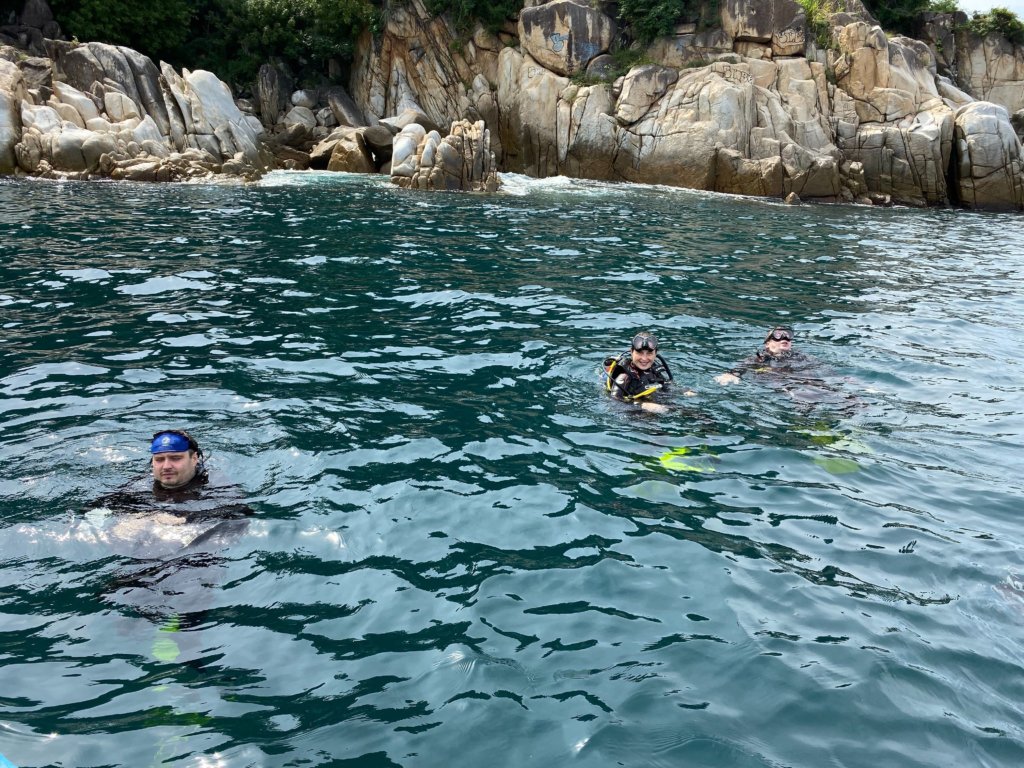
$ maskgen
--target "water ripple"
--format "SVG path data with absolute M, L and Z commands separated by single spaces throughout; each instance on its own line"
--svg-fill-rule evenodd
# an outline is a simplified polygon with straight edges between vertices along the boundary
M 1024 734 L 1019 724 L 1022 595 L 1020 442 L 1024 432 L 1019 337 L 1024 243 L 1017 216 L 961 212 L 795 206 L 674 189 L 511 177 L 498 196 L 416 195 L 359 175 L 274 173 L 256 186 L 0 183 L 5 234 L 0 289 L 4 345 L 0 351 L 0 586 L 3 754 L 18 765 L 358 765 L 509 764 L 804 766 L 1012 765 L 1024 761 Z M 84 507 L 147 471 L 147 438 L 168 425 L 197 433 L 217 474 L 258 512 L 245 529 L 182 548 L 199 530 Z M 657 419 L 606 400 L 598 376 L 604 355 L 620 353 L 638 328 L 651 328 L 691 397 L 669 392 L 672 413 Z M 766 328 L 781 321 L 794 326 L 800 347 L 822 360 L 826 386 L 765 387 L 754 377 L 724 389 L 712 379 L 756 348 Z

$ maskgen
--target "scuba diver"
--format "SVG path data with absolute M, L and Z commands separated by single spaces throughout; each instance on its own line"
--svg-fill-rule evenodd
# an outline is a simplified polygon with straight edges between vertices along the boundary
M 226 521 L 252 516 L 253 510 L 246 504 L 242 503 L 234 487 L 223 483 L 211 484 L 203 450 L 187 431 L 170 429 L 154 433 L 149 447 L 151 482 L 139 477 L 127 485 L 88 504 L 86 512 L 102 510 L 115 516 L 116 523 L 110 532 L 115 536 L 130 539 L 138 543 L 150 540 L 156 531 L 167 542 L 176 540 L 179 545 L 192 546 L 211 537 L 216 529 L 219 534 L 226 528 L 238 529 L 238 525 L 220 525 Z M 178 533 L 166 534 L 176 528 Z
M 817 371 L 821 364 L 815 359 L 793 349 L 793 330 L 787 326 L 776 326 L 769 331 L 762 346 L 752 355 L 748 357 L 731 370 L 715 377 L 715 381 L 722 385 L 737 383 L 744 374 L 750 371 L 760 374 L 772 373 L 814 379 L 820 378 Z
M 609 357 L 604 362 L 606 389 L 613 398 L 636 405 L 640 409 L 656 413 L 663 413 L 668 410 L 667 406 L 653 401 L 652 397 L 660 391 L 666 390 L 674 378 L 666 361 L 658 352 L 658 340 L 651 332 L 643 331 L 633 337 L 630 350 L 617 357 Z M 692 395 L 690 390 L 683 394 Z
M 168 429 L 154 433 L 149 444 L 149 471 L 132 479 L 117 490 L 89 503 L 80 519 L 74 521 L 70 539 L 103 547 L 105 557 L 117 555 L 99 583 L 101 599 L 127 615 L 144 616 L 156 625 L 151 651 L 156 660 L 169 663 L 181 657 L 193 665 L 202 654 L 200 636 L 183 631 L 202 627 L 224 581 L 228 560 L 224 553 L 247 532 L 253 511 L 243 498 L 238 487 L 218 476 L 211 479 L 204 452 L 194 437 L 184 430 Z
M 815 357 L 794 349 L 794 335 L 791 327 L 780 325 L 769 330 L 762 346 L 752 355 L 746 358 L 729 371 L 718 375 L 714 380 L 722 386 L 738 383 L 743 375 L 753 372 L 759 383 L 786 395 L 794 404 L 796 408 L 805 412 L 823 408 L 835 413 L 850 413 L 862 404 L 858 396 L 845 390 L 843 384 L 857 384 L 854 380 L 847 377 L 837 377 L 832 369 Z
M 208 481 L 203 452 L 194 438 L 185 431 L 177 430 L 166 430 L 156 433 L 153 437 L 150 449 L 152 455 L 151 466 L 154 479 L 154 489 L 183 489 L 191 484 L 202 485 Z

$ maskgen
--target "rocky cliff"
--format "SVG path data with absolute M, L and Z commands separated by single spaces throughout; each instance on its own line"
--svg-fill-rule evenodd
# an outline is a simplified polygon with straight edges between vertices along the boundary
M 164 179 L 230 172 L 250 179 L 272 166 L 389 173 L 397 183 L 418 188 L 494 189 L 497 171 L 664 184 L 733 193 L 832 201 L 945 205 L 1001 210 L 1024 208 L 1024 156 L 1014 124 L 1024 125 L 1024 55 L 1003 40 L 971 36 L 962 14 L 926 16 L 920 40 L 885 35 L 857 0 L 834 0 L 829 16 L 811 19 L 795 0 L 719 0 L 713 18 L 679 26 L 672 35 L 632 52 L 636 64 L 622 71 L 612 55 L 628 41 L 609 3 L 568 0 L 531 3 L 497 35 L 479 29 L 467 38 L 427 12 L 421 0 L 387 1 L 384 33 L 360 39 L 348 88 L 292 91 L 289 81 L 270 66 L 261 71 L 254 104 L 236 102 L 213 74 L 159 67 L 131 50 L 96 44 L 56 43 L 34 30 L 29 51 L 0 48 L 0 173 Z
M 27 57 L 16 50 L 0 48 L 0 172 L 71 178 L 105 177 L 141 180 L 177 180 L 226 173 L 253 179 L 270 166 L 271 158 L 263 146 L 259 121 L 240 112 L 227 86 L 207 71 L 177 73 L 165 64 L 159 69 L 147 58 L 129 49 L 96 43 L 77 45 L 47 40 L 48 57 Z
M 495 36 L 480 31 L 464 41 L 440 19 L 431 18 L 419 0 L 391 4 L 385 34 L 361 40 L 349 90 L 369 121 L 409 109 L 420 110 L 435 124 L 446 125 L 457 119 L 483 120 L 496 135 L 492 142 L 499 169 L 543 177 L 555 175 L 664 184 L 726 192 L 835 201 L 887 201 L 915 205 L 959 204 L 977 208 L 1018 210 L 1024 205 L 1024 162 L 1010 116 L 1024 108 L 1024 55 L 990 40 L 971 39 L 953 15 L 945 19 L 952 35 L 946 54 L 955 50 L 961 79 L 940 63 L 936 43 L 885 35 L 857 0 L 847 0 L 812 30 L 804 9 L 793 0 L 721 0 L 718 25 L 698 31 L 696 24 L 680 26 L 672 37 L 655 41 L 630 71 L 615 77 L 609 55 L 620 33 L 605 3 L 559 0 L 524 8 L 516 25 Z

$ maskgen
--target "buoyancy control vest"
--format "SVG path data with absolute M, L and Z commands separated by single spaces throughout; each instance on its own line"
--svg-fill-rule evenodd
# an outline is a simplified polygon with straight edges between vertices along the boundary
M 633 401 L 649 397 L 669 384 L 673 378 L 667 362 L 661 355 L 657 354 L 654 362 L 648 370 L 642 370 L 634 366 L 629 351 L 617 357 L 606 358 L 604 362 L 606 390 L 619 399 Z M 616 380 L 625 373 L 626 379 L 623 383 Z

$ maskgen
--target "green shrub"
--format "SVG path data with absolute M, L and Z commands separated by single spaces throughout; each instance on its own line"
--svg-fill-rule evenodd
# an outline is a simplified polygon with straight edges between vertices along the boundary
M 830 15 L 839 11 L 840 7 L 837 0 L 797 0 L 805 12 L 806 21 L 808 30 L 814 37 L 819 48 L 829 48 L 831 44 L 831 25 L 829 19 Z
M 975 12 L 966 27 L 980 36 L 985 37 L 993 34 L 1000 35 L 1014 45 L 1024 45 L 1024 23 L 1011 11 L 1005 8 L 997 7 L 986 13 Z
M 611 52 L 613 63 L 605 76 L 592 75 L 585 72 L 579 72 L 569 77 L 570 81 L 579 86 L 587 86 L 604 83 L 612 83 L 620 77 L 624 76 L 634 67 L 652 63 L 644 51 L 634 48 L 615 48 Z
M 296 71 L 309 70 L 321 72 L 327 59 L 349 60 L 355 39 L 362 30 L 374 24 L 378 11 L 369 0 L 174 0 L 51 0 L 51 6 L 66 35 L 85 41 L 96 41 L 129 46 L 156 60 L 166 60 L 174 66 L 209 69 L 241 91 L 253 82 L 260 65 L 273 59 Z
M 679 22 L 695 23 L 699 29 L 720 26 L 719 7 L 719 0 L 620 0 L 618 17 L 628 28 L 633 39 L 646 46 L 656 38 L 671 35 Z
M 622 74 L 626 74 L 632 67 L 648 62 L 645 52 L 636 48 L 618 47 L 611 51 L 611 55 L 614 61 L 614 69 Z
M 635 39 L 645 45 L 657 38 L 671 34 L 675 26 L 684 16 L 687 11 L 687 2 L 683 0 L 619 0 L 619 18 L 628 25 Z
M 127 46 L 145 53 L 155 59 L 166 58 L 184 44 L 188 38 L 195 4 L 184 0 L 163 0 L 159 2 L 140 2 L 136 0 L 51 0 L 51 8 L 65 35 L 86 42 L 98 41 Z
M 916 32 L 919 24 L 920 15 L 924 12 L 930 10 L 930 0 L 865 0 L 864 5 L 885 30 L 900 34 L 913 36 Z
M 470 32 L 478 20 L 489 31 L 493 33 L 501 29 L 508 19 L 516 19 L 523 6 L 523 0 L 426 0 L 425 5 L 430 13 L 437 16 L 447 13 L 457 31 L 463 34 Z
M 934 13 L 949 13 L 949 14 L 958 12 L 960 9 L 958 0 L 931 0 L 928 5 L 927 10 Z

